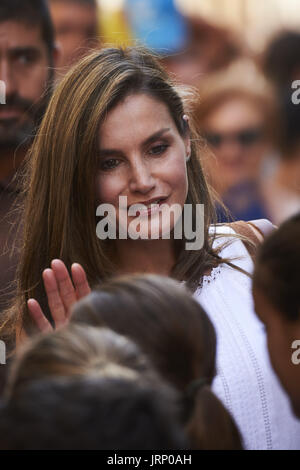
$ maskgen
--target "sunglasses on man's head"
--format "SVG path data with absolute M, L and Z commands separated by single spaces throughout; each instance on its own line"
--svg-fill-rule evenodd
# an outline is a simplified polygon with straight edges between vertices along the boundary
M 251 146 L 261 140 L 263 136 L 263 128 L 249 128 L 248 129 L 244 129 L 237 132 L 231 133 L 226 133 L 208 132 L 204 134 L 204 136 L 209 144 L 216 148 L 220 147 L 224 142 L 231 142 L 238 143 L 240 146 L 245 147 Z

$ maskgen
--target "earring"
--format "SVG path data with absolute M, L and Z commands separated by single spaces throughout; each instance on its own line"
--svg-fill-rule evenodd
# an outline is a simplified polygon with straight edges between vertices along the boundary
M 186 157 L 186 158 L 187 163 L 190 159 L 190 154 L 187 154 Z

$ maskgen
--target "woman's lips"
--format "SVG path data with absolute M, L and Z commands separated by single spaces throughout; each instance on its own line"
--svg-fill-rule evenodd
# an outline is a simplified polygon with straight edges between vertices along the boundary
M 160 212 L 160 206 L 167 201 L 168 197 L 163 197 L 165 198 L 159 198 L 149 203 L 145 202 L 146 203 L 137 203 L 132 205 L 128 207 L 128 212 L 132 206 L 135 210 L 135 215 L 140 217 L 147 216 L 151 216 L 159 212 Z
M 152 216 L 160 211 L 160 204 L 158 203 L 154 204 L 151 204 L 149 208 L 148 206 L 147 209 L 142 209 L 137 212 L 137 215 L 141 217 L 148 216 Z

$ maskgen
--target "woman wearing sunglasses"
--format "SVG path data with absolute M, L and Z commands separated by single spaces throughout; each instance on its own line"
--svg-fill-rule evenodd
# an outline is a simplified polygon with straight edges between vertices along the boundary
M 201 99 L 196 111 L 198 129 L 208 143 L 211 153 L 203 162 L 208 174 L 211 184 L 217 192 L 235 220 L 248 220 L 260 218 L 272 218 L 263 190 L 263 166 L 271 152 L 274 141 L 274 120 L 275 110 L 272 93 L 267 83 L 251 62 L 238 61 L 223 72 L 210 77 L 202 86 L 200 95 Z M 221 220 L 227 219 L 225 213 L 220 209 L 219 216 Z
M 300 426 L 293 420 L 286 397 L 280 388 L 268 361 L 263 328 L 253 311 L 249 273 L 254 265 L 241 236 L 230 225 L 216 226 L 213 201 L 201 167 L 204 151 L 187 111 L 186 94 L 182 97 L 164 70 L 149 52 L 138 48 L 123 49 L 104 49 L 89 56 L 68 72 L 55 91 L 31 151 L 25 179 L 24 244 L 18 274 L 18 291 L 13 305 L 3 318 L 0 336 L 13 348 L 38 331 L 60 328 L 68 322 L 75 302 L 104 281 L 119 274 L 152 273 L 168 276 L 183 282 L 208 313 L 217 331 L 217 373 L 213 386 L 216 393 L 237 422 L 247 449 L 300 448 Z M 187 232 L 176 238 L 176 230 L 187 220 L 197 230 L 197 210 L 204 207 L 201 229 L 203 234 L 202 247 L 189 249 Z M 99 227 L 112 207 L 118 229 L 104 237 Z M 171 214 L 169 232 L 165 228 L 164 210 L 176 206 L 180 214 Z M 244 222 L 244 233 L 256 238 L 260 231 Z M 131 236 L 130 226 L 139 225 L 138 236 Z M 149 220 L 156 236 L 149 236 Z M 263 230 L 267 223 L 258 225 Z M 187 359 L 182 357 L 182 368 Z

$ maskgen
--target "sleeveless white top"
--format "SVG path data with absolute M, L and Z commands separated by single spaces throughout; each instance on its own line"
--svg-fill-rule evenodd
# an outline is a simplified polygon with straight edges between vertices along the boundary
M 202 285 L 194 295 L 204 308 L 214 325 L 217 333 L 217 374 L 213 383 L 213 390 L 233 416 L 242 434 L 245 449 L 287 449 L 300 449 L 300 421 L 293 416 L 288 399 L 272 369 L 269 359 L 266 343 L 266 336 L 263 324 L 259 320 L 254 311 L 251 290 L 251 279 L 244 274 L 222 263 L 219 267 L 213 269 L 210 276 L 205 276 Z M 223 248 L 220 254 L 223 258 L 229 258 L 232 262 L 250 273 L 253 271 L 253 262 L 244 244 L 238 239 L 233 238 L 229 246 Z M 234 232 L 230 226 L 216 226 L 217 233 L 229 234 Z M 226 241 L 228 237 L 215 240 L 215 246 Z

